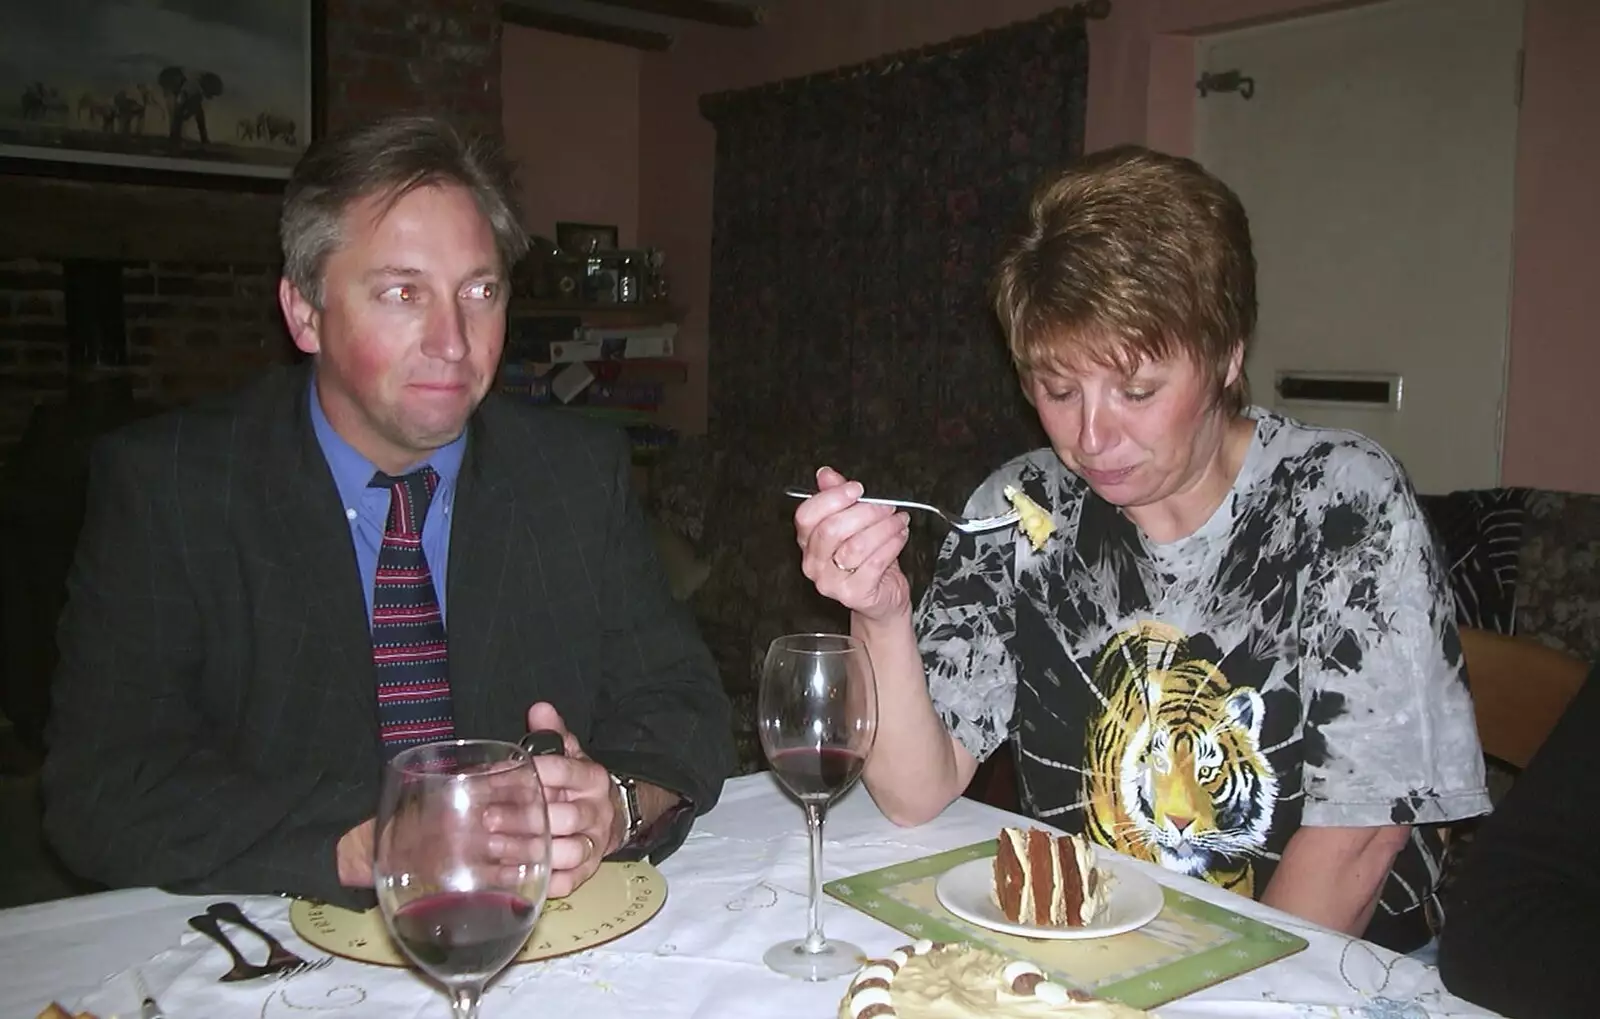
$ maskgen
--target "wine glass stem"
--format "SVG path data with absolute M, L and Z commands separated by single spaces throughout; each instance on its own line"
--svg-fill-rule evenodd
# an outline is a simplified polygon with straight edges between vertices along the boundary
M 809 927 L 804 948 L 807 953 L 817 953 L 822 951 L 826 945 L 820 913 L 820 904 L 822 889 L 822 874 L 823 828 L 826 806 L 806 802 L 805 809 L 810 848 L 810 880 L 808 918 Z
M 474 985 L 452 987 L 450 991 L 453 1019 L 477 1019 L 481 987 Z

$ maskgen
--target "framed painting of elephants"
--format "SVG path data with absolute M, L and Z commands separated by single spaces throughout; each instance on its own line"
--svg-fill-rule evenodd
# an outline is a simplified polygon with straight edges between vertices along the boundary
M 320 126 L 324 53 L 324 0 L 76 0 L 15 4 L 0 35 L 0 172 L 263 190 L 278 189 Z

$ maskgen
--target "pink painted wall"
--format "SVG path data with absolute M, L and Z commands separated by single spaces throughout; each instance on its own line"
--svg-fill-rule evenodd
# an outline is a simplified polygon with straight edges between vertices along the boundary
M 624 47 L 507 25 L 503 33 L 502 66 L 503 124 L 508 155 L 515 160 L 526 227 L 553 240 L 556 220 L 618 225 L 621 245 L 630 246 L 638 240 L 641 153 L 640 112 L 641 53 Z
M 1594 381 L 1600 377 L 1600 327 L 1589 305 L 1598 264 L 1595 247 L 1600 231 L 1600 71 L 1600 4 L 1592 0 L 1530 0 L 1525 28 L 1526 67 L 1518 137 L 1515 248 L 1508 402 L 1502 480 L 1507 484 L 1590 492 L 1600 491 L 1600 458 L 1595 447 L 1600 435 L 1600 400 L 1594 396 Z
M 641 56 L 618 48 L 507 28 L 505 64 L 506 128 L 515 150 L 550 160 L 523 177 L 531 191 L 529 224 L 586 216 L 637 228 L 638 242 L 665 247 L 676 299 L 688 309 L 679 349 L 697 368 L 689 385 L 674 393 L 666 410 L 673 424 L 696 430 L 704 426 L 706 329 L 715 136 L 697 109 L 700 95 L 818 71 L 1036 16 L 1062 0 L 788 0 L 770 7 L 767 25 L 750 31 L 686 28 L 671 52 Z M 1519 136 L 1510 374 L 1504 461 L 1504 483 L 1600 493 L 1600 459 L 1586 448 L 1600 433 L 1600 401 L 1589 395 L 1590 380 L 1600 373 L 1600 340 L 1581 301 L 1591 282 L 1593 238 L 1600 237 L 1600 202 L 1592 182 L 1600 178 L 1600 80 L 1600 3 L 1595 0 L 1526 0 L 1527 70 Z M 1193 149 L 1193 35 L 1369 1 L 1351 0 L 1113 0 L 1111 17 L 1089 25 L 1091 56 L 1086 142 L 1090 149 L 1131 140 L 1182 153 Z M 635 148 L 605 125 L 626 122 L 631 111 L 637 125 Z M 632 99 L 611 86 L 631 74 L 637 77 Z M 613 81 L 595 93 L 596 73 Z M 551 136 L 559 140 L 559 158 L 550 157 Z M 620 165 L 635 151 L 635 171 Z

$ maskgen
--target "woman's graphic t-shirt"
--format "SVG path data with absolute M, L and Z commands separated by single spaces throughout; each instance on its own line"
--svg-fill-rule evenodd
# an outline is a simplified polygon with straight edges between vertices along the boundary
M 1015 529 L 946 539 L 934 582 L 917 610 L 917 628 L 934 705 L 955 737 L 980 761 L 1013 739 L 1024 811 L 1125 853 L 1259 898 L 1289 838 L 1299 826 L 1423 825 L 1481 814 L 1490 808 L 1452 604 L 1433 540 L 1404 472 L 1376 443 L 1353 433 L 1315 428 L 1254 408 L 1256 430 L 1241 473 L 1215 514 L 1193 535 L 1169 544 L 1155 544 L 1045 449 L 1017 458 L 987 479 L 968 502 L 968 516 L 1004 512 L 1003 486 L 1015 485 L 1052 514 L 1058 531 L 1038 552 Z M 1441 847 L 1436 829 L 1419 826 L 1398 858 L 1380 899 L 1384 911 L 1404 913 L 1428 899 L 1437 885 Z

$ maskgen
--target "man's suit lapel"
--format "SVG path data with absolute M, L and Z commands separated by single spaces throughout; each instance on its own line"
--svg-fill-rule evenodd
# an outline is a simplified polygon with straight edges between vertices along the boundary
M 447 602 L 450 669 L 458 733 L 465 736 L 486 735 L 504 726 L 506 720 L 491 718 L 493 696 L 499 683 L 514 682 L 516 673 L 505 658 L 520 642 L 514 613 L 527 609 L 517 604 L 521 587 L 512 575 L 518 509 L 513 486 L 506 481 L 505 472 L 514 468 L 497 454 L 479 415 L 469 425 L 469 441 L 459 477 L 451 527 Z
M 301 604 L 308 646 L 317 649 L 327 668 L 316 680 L 349 696 L 377 739 L 376 689 L 369 627 L 349 526 L 341 510 L 336 487 L 312 427 L 309 414 L 309 371 L 288 372 L 293 391 L 282 412 L 268 422 L 264 478 L 269 508 L 266 517 L 275 532 L 265 536 L 273 546 L 285 551 Z

